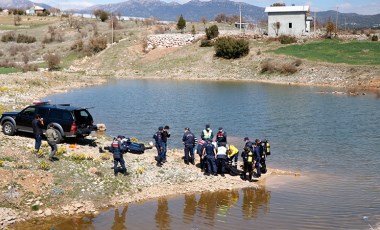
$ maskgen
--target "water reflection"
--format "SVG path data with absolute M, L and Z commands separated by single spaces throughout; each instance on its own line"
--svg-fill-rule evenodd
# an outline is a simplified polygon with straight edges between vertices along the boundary
M 192 223 L 194 220 L 194 216 L 196 213 L 196 211 L 197 203 L 195 194 L 187 194 L 184 196 L 184 200 L 183 219 L 183 223 L 188 224 Z
M 116 208 L 114 214 L 114 221 L 111 229 L 114 230 L 120 230 L 127 229 L 125 225 L 126 221 L 126 215 L 128 210 L 128 206 L 125 206 L 122 211 L 120 216 L 119 213 L 119 208 Z
M 157 210 L 155 215 L 156 225 L 158 229 L 170 229 L 171 218 L 169 212 L 168 202 L 167 198 L 163 197 L 161 198 L 159 198 L 157 202 Z
M 258 211 L 261 210 L 265 213 L 269 213 L 269 208 L 270 200 L 271 196 L 270 191 L 266 191 L 265 187 L 259 190 L 248 188 L 242 190 L 243 194 L 242 211 L 242 216 L 246 219 L 256 219 L 258 214 Z

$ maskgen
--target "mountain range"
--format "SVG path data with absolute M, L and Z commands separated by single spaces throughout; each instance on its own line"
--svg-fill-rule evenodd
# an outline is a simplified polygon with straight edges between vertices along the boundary
M 168 3 L 160 0 L 129 0 L 127 1 L 113 4 L 97 5 L 78 11 L 78 13 L 91 13 L 96 9 L 100 9 L 121 14 L 122 15 L 132 17 L 140 17 L 144 18 L 153 17 L 163 21 L 177 21 L 178 17 L 182 14 L 187 21 L 200 21 L 201 17 L 205 17 L 209 20 L 213 20 L 218 14 L 223 13 L 230 16 L 235 15 L 239 15 L 239 8 L 241 6 L 242 16 L 245 20 L 257 23 L 267 19 L 267 14 L 264 12 L 265 8 L 252 5 L 245 3 L 240 3 L 229 0 L 212 0 L 208 1 L 192 0 L 186 3 L 182 4 L 175 2 Z M 335 11 L 323 11 L 317 13 L 317 21 L 323 23 L 330 19 L 335 22 L 337 14 L 339 28 L 359 28 L 380 27 L 380 14 L 372 15 L 361 15 L 354 13 L 342 13 Z M 314 16 L 314 12 L 311 12 L 311 16 Z
M 95 5 L 91 7 L 80 10 L 75 10 L 76 13 L 90 14 L 96 9 L 101 9 L 110 12 L 119 13 L 124 16 L 144 18 L 153 17 L 162 21 L 177 21 L 178 17 L 182 14 L 187 21 L 200 21 L 203 16 L 209 21 L 213 20 L 218 14 L 223 13 L 228 16 L 239 15 L 239 7 L 241 8 L 242 16 L 245 21 L 257 23 L 267 19 L 267 14 L 264 12 L 265 8 L 252 5 L 245 3 L 240 3 L 229 0 L 212 0 L 208 1 L 192 0 L 186 3 L 182 4 L 175 2 L 168 3 L 160 0 L 129 0 L 127 1 L 113 4 Z M 354 13 L 342 13 L 335 11 L 321 11 L 316 14 L 318 23 L 324 23 L 329 19 L 335 22 L 338 14 L 338 25 L 340 29 L 347 28 L 380 28 L 380 14 L 372 15 L 361 15 Z M 27 8 L 35 4 L 48 9 L 52 7 L 44 4 L 34 3 L 28 0 L 0 0 L 0 7 L 5 8 L 16 7 L 16 3 L 18 8 Z M 311 16 L 314 17 L 314 12 L 311 12 Z
M 35 3 L 31 1 L 27 0 L 0 0 L 0 8 L 1 8 L 5 9 L 10 8 L 27 9 L 35 5 L 48 9 L 52 8 L 52 7 L 46 4 L 40 3 Z

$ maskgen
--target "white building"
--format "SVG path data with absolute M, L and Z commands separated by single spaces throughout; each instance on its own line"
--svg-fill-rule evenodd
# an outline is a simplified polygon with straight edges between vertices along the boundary
M 33 6 L 30 8 L 26 10 L 26 14 L 29 15 L 34 15 L 43 14 L 46 10 L 42 7 L 34 5 L 35 6 Z
M 308 34 L 310 31 L 310 22 L 312 21 L 312 17 L 307 16 L 310 10 L 310 6 L 277 6 L 273 7 L 266 7 L 264 11 L 268 13 L 268 36 L 290 35 L 297 36 Z

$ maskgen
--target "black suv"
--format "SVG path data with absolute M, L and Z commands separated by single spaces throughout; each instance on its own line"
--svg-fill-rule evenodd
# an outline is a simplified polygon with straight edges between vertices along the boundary
M 93 118 L 86 108 L 74 107 L 67 104 L 51 104 L 44 102 L 39 102 L 25 108 L 19 112 L 7 112 L 3 113 L 0 119 L 0 123 L 2 126 L 2 130 L 5 135 L 13 135 L 18 131 L 28 132 L 33 133 L 32 122 L 36 114 L 40 114 L 44 121 L 44 130 L 45 132 L 48 124 L 53 124 L 57 132 L 59 139 L 58 143 L 64 139 L 62 138 L 77 137 L 81 137 L 89 135 L 94 130 L 96 126 L 93 125 Z

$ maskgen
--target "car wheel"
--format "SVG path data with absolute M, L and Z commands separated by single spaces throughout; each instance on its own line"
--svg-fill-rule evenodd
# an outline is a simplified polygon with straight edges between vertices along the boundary
M 4 134 L 6 135 L 10 135 L 10 136 L 14 135 L 16 131 L 14 125 L 11 123 L 13 122 L 7 121 L 3 123 L 2 128 Z
M 61 143 L 63 140 L 62 134 L 61 134 L 59 130 L 55 129 L 56 133 L 58 137 L 56 141 L 57 144 Z

